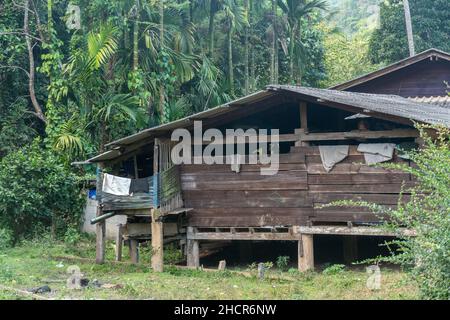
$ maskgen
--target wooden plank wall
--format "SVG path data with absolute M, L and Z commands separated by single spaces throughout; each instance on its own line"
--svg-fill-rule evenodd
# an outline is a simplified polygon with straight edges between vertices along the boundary
M 195 209 L 188 214 L 189 225 L 200 227 L 240 227 L 277 226 L 307 225 L 308 221 L 317 222 L 376 222 L 380 219 L 363 208 L 328 208 L 318 209 L 317 206 L 336 200 L 348 199 L 370 201 L 389 206 L 396 205 L 399 193 L 405 181 L 406 186 L 411 185 L 410 175 L 397 171 L 389 171 L 364 165 L 364 157 L 352 145 L 349 157 L 336 166 L 330 173 L 326 173 L 322 165 L 318 147 L 292 147 L 291 153 L 280 155 L 280 171 L 274 176 L 260 176 L 260 165 L 242 165 L 240 174 L 231 171 L 230 165 L 183 165 L 181 169 L 181 181 L 185 206 Z M 396 157 L 393 161 L 404 162 L 404 160 Z
M 348 89 L 348 91 L 383 94 L 393 94 L 408 97 L 424 96 L 428 97 L 433 96 L 445 96 L 447 89 L 444 81 L 450 81 L 450 62 L 444 60 L 432 61 L 428 59 L 423 61 L 386 75 Z

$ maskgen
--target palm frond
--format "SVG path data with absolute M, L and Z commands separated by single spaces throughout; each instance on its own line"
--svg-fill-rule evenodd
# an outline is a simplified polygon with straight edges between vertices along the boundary
M 109 24 L 101 25 L 99 32 L 93 32 L 91 31 L 88 35 L 87 41 L 88 55 L 89 65 L 96 69 L 107 62 L 116 51 L 118 47 L 117 42 L 115 38 L 115 33 L 117 32 L 117 28 Z

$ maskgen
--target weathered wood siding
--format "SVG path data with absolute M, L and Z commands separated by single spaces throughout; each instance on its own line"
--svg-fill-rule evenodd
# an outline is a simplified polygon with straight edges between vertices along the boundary
M 399 70 L 350 88 L 345 91 L 384 94 L 392 94 L 407 97 L 426 96 L 424 97 L 437 96 L 445 96 L 447 89 L 444 81 L 450 81 L 450 62 L 443 60 L 434 61 L 426 60 Z
M 280 171 L 274 176 L 260 176 L 260 165 L 242 165 L 240 173 L 232 172 L 229 165 L 183 165 L 181 171 L 181 179 L 185 206 L 194 209 L 188 216 L 189 225 L 201 227 L 242 227 L 306 225 L 308 221 L 323 222 L 376 222 L 380 219 L 365 209 L 355 208 L 316 208 L 321 204 L 325 204 L 335 200 L 351 199 L 355 200 L 370 201 L 389 206 L 395 206 L 403 183 L 411 184 L 410 174 L 365 166 L 363 155 L 356 152 L 356 147 L 351 146 L 349 157 L 336 166 L 330 173 L 326 173 L 321 162 L 318 147 L 293 147 L 289 154 L 280 155 Z M 393 158 L 397 162 L 403 162 L 402 158 Z

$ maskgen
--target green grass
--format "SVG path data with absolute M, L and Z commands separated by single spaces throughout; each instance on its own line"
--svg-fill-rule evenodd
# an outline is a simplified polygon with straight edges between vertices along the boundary
M 118 264 L 106 263 L 100 266 L 89 262 L 72 262 L 54 258 L 58 256 L 75 256 L 93 259 L 95 252 L 92 241 L 83 240 L 76 247 L 50 241 L 26 242 L 12 249 L 0 252 L 0 284 L 5 286 L 23 290 L 48 284 L 52 289 L 51 293 L 40 295 L 54 299 L 413 299 L 417 298 L 417 290 L 407 279 L 405 274 L 398 270 L 382 269 L 382 285 L 380 291 L 372 291 L 366 288 L 367 273 L 360 271 L 343 270 L 336 272 L 310 272 L 303 274 L 296 272 L 282 272 L 274 270 L 267 271 L 266 275 L 283 277 L 285 279 L 257 279 L 255 270 L 244 276 L 231 271 L 216 272 L 182 269 L 168 265 L 163 273 L 155 273 L 149 268 L 148 257 L 143 257 L 141 265 Z M 121 288 L 115 289 L 93 288 L 74 290 L 66 288 L 67 266 L 77 264 L 84 276 L 91 280 L 96 279 L 103 283 L 120 284 Z M 31 299 L 12 291 L 0 289 L 0 299 Z M 113 257 L 113 246 L 109 245 L 107 251 L 107 259 L 111 261 Z

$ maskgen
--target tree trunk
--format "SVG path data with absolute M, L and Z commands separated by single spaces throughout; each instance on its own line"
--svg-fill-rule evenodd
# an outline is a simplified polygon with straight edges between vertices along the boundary
M 297 61 L 297 69 L 298 67 L 297 74 L 296 85 L 298 85 L 300 86 L 302 82 L 302 72 L 303 72 L 302 68 L 301 61 Z M 297 34 L 298 34 L 296 42 L 297 41 L 298 41 L 300 45 L 301 37 L 301 27 L 298 27 L 298 30 L 296 30 Z M 300 26 L 300 21 L 299 24 Z
M 209 25 L 208 33 L 209 39 L 209 55 L 212 60 L 214 49 L 214 19 L 216 11 L 215 12 L 216 4 L 216 0 L 210 0 L 210 6 Z
M 136 9 L 133 36 L 133 71 L 137 71 L 139 64 L 139 42 L 138 44 L 139 38 L 139 4 L 138 0 L 136 0 L 135 3 L 135 11 Z
M 46 124 L 46 118 L 38 101 L 36 97 L 34 83 L 35 85 L 35 63 L 33 53 L 33 48 L 29 34 L 30 34 L 29 25 L 29 0 L 24 0 L 24 29 L 27 48 L 29 61 L 29 83 L 28 83 L 30 98 L 35 111 L 34 114 L 42 121 Z M 50 5 L 51 1 L 49 0 Z
M 276 3 L 276 0 L 272 0 L 272 35 L 271 56 L 270 75 L 270 81 L 271 83 L 275 83 L 275 19 L 274 15 Z
M 230 95 L 233 97 L 235 93 L 234 90 L 234 76 L 233 65 L 232 46 L 232 37 L 233 31 L 230 22 L 230 29 L 228 32 L 228 78 L 230 89 Z
M 244 75 L 244 80 L 245 82 L 244 87 L 245 95 L 249 95 L 249 41 L 250 25 L 247 25 L 245 29 L 245 55 L 244 62 L 245 66 Z M 249 5 L 249 0 L 245 0 L 244 4 L 246 12 L 247 12 L 247 18 L 249 19 L 250 14 Z
M 415 54 L 415 49 L 413 35 L 412 23 L 411 18 L 409 2 L 408 0 L 403 0 L 405 19 L 406 27 L 408 42 L 410 56 L 414 56 Z
M 255 62 L 255 51 L 253 47 L 254 46 L 250 47 L 250 52 L 251 59 L 250 64 L 251 62 L 250 73 L 250 91 L 254 91 L 256 86 L 255 81 L 256 81 L 255 74 L 255 67 L 256 69 Z M 253 36 L 253 15 L 250 14 L 249 19 L 250 31 L 250 35 Z M 253 11 L 253 0 L 249 0 L 249 9 L 251 14 Z
M 274 65 L 273 64 L 274 71 L 273 69 L 274 77 L 273 82 L 274 84 L 278 84 L 278 62 L 279 64 L 278 57 L 278 39 L 277 18 L 277 4 L 276 0 L 273 0 L 272 4 L 273 18 L 273 45 Z
M 162 53 L 164 49 L 164 0 L 160 0 L 160 9 L 159 7 L 160 13 L 160 49 Z M 164 83 L 161 83 L 160 86 L 159 108 L 161 118 L 161 122 L 165 122 L 165 92 Z
M 295 29 L 293 28 L 290 33 L 290 40 L 289 59 L 289 71 L 290 69 L 289 80 L 290 84 L 293 84 L 294 78 L 294 58 L 295 38 Z

